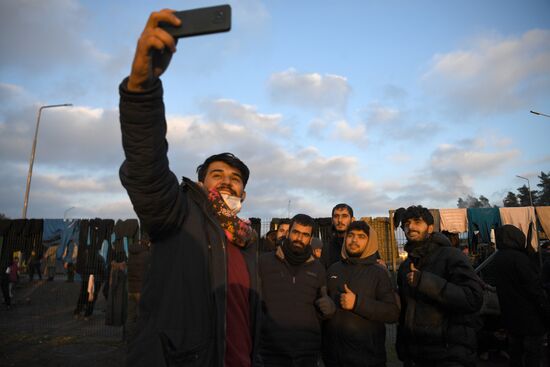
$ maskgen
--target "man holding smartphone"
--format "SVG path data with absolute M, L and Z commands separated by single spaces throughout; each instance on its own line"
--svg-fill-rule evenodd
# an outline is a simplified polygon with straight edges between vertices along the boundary
M 142 288 L 136 337 L 129 343 L 127 366 L 170 366 L 190 363 L 197 366 L 252 366 L 254 361 L 260 302 L 257 290 L 257 238 L 249 223 L 238 218 L 237 214 L 246 195 L 244 190 L 249 176 L 248 166 L 231 153 L 218 154 L 208 158 L 197 168 L 198 183 L 185 178 L 181 184 L 169 168 L 167 156 L 166 127 L 162 84 L 159 78 L 167 68 L 176 47 L 176 40 L 158 24 L 167 24 L 178 28 L 182 23 L 172 10 L 163 10 L 151 14 L 138 42 L 130 76 L 120 84 L 120 119 L 125 160 L 120 169 L 120 179 L 127 191 L 145 232 L 149 234 L 152 245 L 150 266 Z

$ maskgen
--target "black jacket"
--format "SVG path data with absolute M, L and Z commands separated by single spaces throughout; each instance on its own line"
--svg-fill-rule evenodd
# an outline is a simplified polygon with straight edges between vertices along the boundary
M 320 260 L 327 270 L 331 266 L 343 259 L 341 254 L 344 241 L 344 237 L 338 237 L 334 232 L 328 242 L 324 244 L 323 251 L 322 251 Z
M 483 296 L 480 282 L 468 259 L 459 249 L 451 247 L 449 240 L 441 233 L 434 233 L 422 246 L 416 247 L 408 243 L 405 248 L 409 253 L 408 258 L 400 265 L 397 279 L 402 308 L 400 316 L 396 346 L 399 357 L 402 361 L 412 360 L 417 362 L 430 361 L 454 361 L 467 366 L 474 366 L 476 359 L 476 329 L 480 326 L 477 313 L 482 305 Z M 412 260 L 421 272 L 420 282 L 416 288 L 409 286 L 406 278 Z
M 146 244 L 141 241 L 129 244 L 128 249 L 129 253 L 128 260 L 128 293 L 140 293 L 142 288 L 143 280 L 149 265 L 150 249 Z
M 496 285 L 503 322 L 508 331 L 516 335 L 543 335 L 547 330 L 545 325 L 550 319 L 549 303 L 543 291 L 540 278 L 535 268 L 530 261 L 526 249 L 526 239 L 521 230 L 511 225 L 505 225 L 495 230 L 496 244 L 498 250 L 493 260 L 496 268 Z
M 380 365 L 386 363 L 385 336 L 385 323 L 392 323 L 397 321 L 399 316 L 399 310 L 393 286 L 388 273 L 383 267 L 377 264 L 377 253 L 364 258 L 346 258 L 332 265 L 327 272 L 327 282 L 329 294 L 337 306 L 336 314 L 330 319 L 326 321 L 323 331 L 323 358 L 326 366 L 367 366 Z M 356 302 L 353 310 L 345 310 L 340 307 L 340 296 L 344 291 L 344 283 L 356 294 Z
M 162 86 L 159 79 L 150 90 L 140 93 L 131 93 L 126 90 L 127 79 L 120 85 L 120 117 L 123 145 L 126 158 L 120 169 L 120 179 L 128 193 L 145 232 L 149 234 L 153 245 L 149 269 L 144 282 L 140 304 L 140 316 L 137 326 L 138 332 L 133 342 L 129 346 L 127 366 L 170 366 L 192 361 L 195 366 L 223 366 L 225 350 L 226 290 L 226 270 L 225 235 L 215 216 L 205 193 L 193 182 L 185 178 L 180 186 L 175 175 L 169 170 L 167 154 L 166 129 Z M 257 291 L 257 246 L 253 242 L 242 250 L 249 271 L 251 291 L 250 300 L 252 341 L 256 340 L 259 312 L 259 297 Z
M 262 286 L 262 307 L 263 313 L 259 355 L 273 357 L 283 356 L 293 358 L 321 353 L 321 316 L 314 303 L 320 296 L 320 288 L 326 284 L 326 272 L 321 263 L 312 256 L 304 263 L 298 266 L 292 266 L 285 260 L 283 251 L 279 245 L 275 252 L 261 254 L 259 262 L 259 269 Z

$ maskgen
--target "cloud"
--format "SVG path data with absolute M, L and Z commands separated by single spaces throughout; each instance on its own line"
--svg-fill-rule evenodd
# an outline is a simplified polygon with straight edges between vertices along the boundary
M 8 1 L 3 3 L 0 18 L 1 29 L 4 34 L 0 39 L 0 48 L 4 50 L 2 58 L 2 66 L 21 71 L 36 73 L 60 68 L 73 67 L 82 62 L 89 64 L 104 64 L 111 58 L 105 53 L 101 51 L 88 39 L 82 38 L 88 28 L 90 14 L 75 0 L 53 0 L 47 2 L 25 1 Z
M 434 56 L 431 67 L 422 77 L 422 81 L 428 92 L 444 101 L 452 109 L 467 114 L 489 114 L 506 112 L 524 108 L 535 100 L 543 100 L 549 98 L 550 82 L 550 30 L 536 29 L 527 32 L 518 37 L 503 38 L 499 37 L 481 37 L 468 48 Z
M 400 111 L 396 108 L 385 106 L 377 102 L 371 102 L 365 111 L 367 115 L 366 119 L 367 123 L 372 124 L 389 125 L 394 124 L 399 122 L 400 116 Z
M 347 141 L 349 141 L 361 148 L 366 148 L 368 143 L 368 139 L 366 133 L 366 129 L 363 124 L 359 124 L 352 126 L 345 120 L 341 120 L 336 122 L 335 129 L 334 133 L 337 138 Z
M 446 144 L 440 146 L 432 153 L 430 161 L 431 166 L 438 169 L 450 170 L 459 172 L 463 175 L 469 175 L 471 176 L 480 174 L 489 175 L 498 173 L 504 164 L 513 160 L 519 156 L 519 151 L 514 149 L 506 151 L 481 151 L 485 145 L 479 140 L 471 140 L 471 147 L 467 145 L 462 146 Z
M 280 124 L 282 118 L 282 114 L 263 114 L 258 112 L 256 107 L 244 104 L 241 104 L 234 100 L 226 99 L 209 100 L 204 103 L 208 118 L 214 121 L 230 123 L 244 123 L 246 127 L 260 130 L 264 130 L 269 133 L 282 132 L 288 133 L 288 128 L 284 127 Z
M 361 119 L 368 128 L 369 135 L 375 144 L 381 144 L 385 142 L 392 142 L 395 140 L 417 142 L 432 141 L 437 134 L 441 131 L 441 124 L 431 121 L 417 119 L 412 111 L 405 110 L 395 107 L 389 106 L 377 101 L 373 101 L 365 108 L 360 111 Z M 375 140 L 374 136 L 378 137 Z
M 479 196 L 473 191 L 474 183 L 493 180 L 509 165 L 519 158 L 520 152 L 514 149 L 505 149 L 497 144 L 489 145 L 480 139 L 464 139 L 451 144 L 441 144 L 434 149 L 427 160 L 417 169 L 405 174 L 403 178 L 397 182 L 389 182 L 384 186 L 394 203 L 400 206 L 406 206 L 416 204 L 433 207 L 445 207 L 454 202 L 460 197 L 464 197 L 468 195 Z
M 113 110 L 107 110 L 78 106 L 70 107 L 43 109 L 39 124 L 35 157 L 35 163 L 52 167 L 78 169 L 82 167 L 100 169 L 111 169 L 121 162 L 123 157 L 120 141 L 120 130 L 118 126 L 118 113 Z M 34 105 L 35 109 L 24 108 L 17 113 L 16 111 L 7 114 L 0 111 L 0 119 L 5 121 L 0 126 L 0 153 L 5 161 L 18 162 L 28 160 L 31 151 L 36 125 L 36 113 L 40 106 Z
M 341 76 L 328 74 L 322 75 L 317 73 L 301 74 L 292 68 L 285 71 L 273 74 L 268 81 L 268 88 L 272 99 L 276 102 L 307 108 L 344 110 L 347 105 L 349 96 L 351 92 L 351 88 L 346 78 Z

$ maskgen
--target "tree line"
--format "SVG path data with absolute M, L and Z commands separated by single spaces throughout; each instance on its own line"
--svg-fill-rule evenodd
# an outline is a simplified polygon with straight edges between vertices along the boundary
M 509 191 L 503 200 L 502 203 L 504 207 L 518 207 L 535 205 L 536 206 L 550 206 L 550 171 L 546 173 L 542 171 L 538 177 L 540 181 L 536 186 L 539 190 L 532 190 L 529 193 L 529 187 L 525 184 L 517 189 L 517 193 L 515 192 Z M 477 198 L 469 195 L 464 199 L 459 197 L 457 204 L 457 208 L 481 208 L 500 207 L 497 205 L 491 205 L 489 201 L 485 196 L 481 195 Z

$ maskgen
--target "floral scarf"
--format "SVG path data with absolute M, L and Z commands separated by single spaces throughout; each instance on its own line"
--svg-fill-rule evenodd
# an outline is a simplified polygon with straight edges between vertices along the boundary
M 214 212 L 219 222 L 225 233 L 227 240 L 231 243 L 239 247 L 244 247 L 253 239 L 253 231 L 249 221 L 241 219 L 231 211 L 220 194 L 216 189 L 213 189 L 208 192 L 208 198 L 211 203 Z

